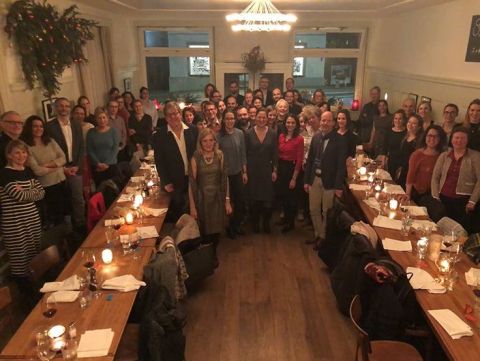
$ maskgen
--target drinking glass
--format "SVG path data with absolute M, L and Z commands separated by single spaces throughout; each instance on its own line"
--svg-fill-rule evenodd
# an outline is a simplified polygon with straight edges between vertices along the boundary
M 439 271 L 440 276 L 439 281 L 446 287 L 448 287 L 448 279 L 451 272 L 452 272 L 453 266 L 452 258 L 448 252 L 441 252 L 436 262 L 437 267 Z
M 78 342 L 74 339 L 69 339 L 71 340 L 67 340 L 65 346 L 62 350 L 62 355 L 64 360 L 73 360 L 71 361 L 77 360 L 77 356 Z
M 137 232 L 135 232 L 129 235 L 129 243 L 131 251 L 133 254 L 133 259 L 138 259 L 138 256 L 136 250 L 138 248 L 140 241 L 140 239 Z
M 109 226 L 105 232 L 106 238 L 107 245 L 108 244 L 114 243 L 114 242 L 116 239 L 116 232 L 113 226 Z
M 417 241 L 417 255 L 420 260 L 426 259 L 425 258 L 428 247 L 428 241 L 425 239 L 421 239 Z
M 37 346 L 36 348 L 37 354 L 40 360 L 45 361 L 51 360 L 55 357 L 56 353 L 55 351 L 51 350 L 51 341 L 46 332 L 42 332 L 37 334 L 36 338 Z
M 123 252 L 124 256 L 125 255 L 129 253 L 130 253 L 130 237 L 124 237 L 126 238 L 122 238 L 121 241 Z

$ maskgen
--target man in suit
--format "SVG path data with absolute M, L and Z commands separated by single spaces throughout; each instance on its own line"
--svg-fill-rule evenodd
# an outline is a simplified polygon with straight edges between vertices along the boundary
M 274 105 L 272 91 L 268 89 L 269 87 L 269 80 L 266 76 L 262 76 L 259 81 L 259 90 L 261 90 L 263 94 L 263 106 L 265 106 Z
M 156 166 L 161 182 L 161 186 L 171 197 L 168 216 L 171 221 L 176 222 L 181 215 L 187 212 L 188 186 L 188 172 L 190 160 L 196 148 L 197 132 L 195 127 L 188 128 L 182 121 L 182 114 L 180 108 L 174 101 L 165 103 L 164 112 L 167 125 L 160 128 L 154 135 L 153 142 Z
M 70 101 L 66 98 L 62 97 L 55 100 L 54 107 L 57 117 L 48 123 L 46 127 L 48 133 L 58 144 L 64 153 L 67 161 L 64 170 L 71 195 L 72 218 L 74 226 L 78 229 L 82 229 L 85 225 L 85 201 L 83 195 L 83 187 L 82 170 L 85 154 L 85 147 L 83 138 L 81 125 L 75 122 L 70 122 L 70 114 L 71 106 Z
M 342 136 L 335 131 L 335 121 L 332 112 L 326 111 L 321 114 L 319 131 L 314 135 L 312 139 L 305 167 L 305 182 L 304 189 L 309 195 L 310 209 L 310 213 L 314 229 L 315 237 L 314 241 L 307 241 L 307 243 L 316 243 L 317 247 L 325 239 L 326 219 L 328 210 L 333 206 L 334 198 L 336 197 L 340 198 L 342 195 L 346 171 L 347 145 Z
M 229 87 L 230 94 L 224 98 L 224 102 L 227 103 L 227 101 L 228 97 L 232 96 L 235 97 L 237 105 L 243 104 L 244 102 L 244 96 L 240 95 L 239 92 L 239 85 L 237 81 L 235 80 L 234 80 L 230 82 Z

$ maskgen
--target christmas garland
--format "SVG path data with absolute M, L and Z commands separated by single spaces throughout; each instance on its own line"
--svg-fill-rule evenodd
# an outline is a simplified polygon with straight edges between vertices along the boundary
M 74 63 L 80 63 L 86 61 L 82 47 L 94 37 L 89 27 L 96 25 L 96 22 L 79 18 L 76 5 L 67 8 L 61 15 L 55 6 L 48 4 L 45 0 L 41 3 L 31 0 L 19 0 L 12 4 L 7 15 L 5 30 L 10 40 L 14 40 L 16 47 L 21 59 L 22 70 L 29 88 L 33 89 L 37 80 L 44 90 L 45 96 L 50 97 L 60 91 L 60 84 L 59 80 L 66 67 L 70 67 Z
M 265 69 L 266 61 L 264 55 L 259 46 L 255 46 L 251 51 L 247 53 L 243 53 L 242 56 L 243 65 L 246 69 L 252 73 L 256 73 L 261 71 Z

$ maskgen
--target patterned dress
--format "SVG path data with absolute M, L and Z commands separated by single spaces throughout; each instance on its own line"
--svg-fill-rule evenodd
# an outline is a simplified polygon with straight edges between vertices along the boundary
M 226 215 L 225 206 L 226 189 L 227 181 L 226 163 L 222 152 L 215 153 L 211 163 L 207 163 L 202 155 L 199 151 L 195 151 L 193 158 L 196 162 L 197 170 L 196 180 L 190 171 L 190 182 L 197 212 L 200 230 L 203 235 L 208 235 L 221 233 L 225 227 L 225 219 Z
M 44 196 L 44 190 L 39 182 L 35 179 L 32 171 L 28 168 L 21 170 L 16 170 L 9 167 L 6 167 L 0 170 L 0 196 L 2 213 L 1 220 L 1 229 L 4 245 L 9 255 L 11 274 L 15 276 L 27 276 L 29 269 L 29 264 L 31 260 L 40 250 L 41 229 L 41 223 L 38 211 L 35 202 L 41 200 Z M 21 186 L 23 190 L 17 190 L 17 184 Z

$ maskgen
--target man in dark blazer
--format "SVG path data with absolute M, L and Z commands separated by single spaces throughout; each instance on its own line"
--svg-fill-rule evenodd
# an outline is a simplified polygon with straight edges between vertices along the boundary
M 314 242 L 318 245 L 325 239 L 326 218 L 328 210 L 333 206 L 334 198 L 342 196 L 346 172 L 347 145 L 343 137 L 335 131 L 335 121 L 333 115 L 330 111 L 322 112 L 320 120 L 320 127 L 319 132 L 314 135 L 312 139 L 305 167 L 305 191 L 309 194 L 310 212 L 315 234 L 315 238 Z
M 259 81 L 259 90 L 261 90 L 263 94 L 263 106 L 275 105 L 274 104 L 272 91 L 268 89 L 269 87 L 269 78 L 265 76 L 262 76 Z
M 83 195 L 83 187 L 82 170 L 85 154 L 85 148 L 81 125 L 75 122 L 70 122 L 70 115 L 71 105 L 68 99 L 63 97 L 55 100 L 54 107 L 57 117 L 48 123 L 46 127 L 48 133 L 58 144 L 64 153 L 67 161 L 64 171 L 71 194 L 72 221 L 75 227 L 82 228 L 85 226 L 85 201 Z
M 190 128 L 182 122 L 182 114 L 178 105 L 174 101 L 165 103 L 164 113 L 167 124 L 157 130 L 153 137 L 153 145 L 157 170 L 160 178 L 162 189 L 169 193 L 171 198 L 168 214 L 168 218 L 175 223 L 181 215 L 187 211 L 188 187 L 188 170 L 190 160 L 196 148 L 197 135 L 197 131 L 195 127 Z

